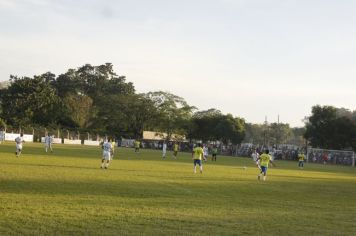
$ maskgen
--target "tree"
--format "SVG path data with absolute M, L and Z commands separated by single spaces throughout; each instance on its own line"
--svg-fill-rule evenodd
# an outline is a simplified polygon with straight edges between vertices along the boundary
M 196 139 L 201 140 L 204 142 L 211 140 L 217 140 L 216 127 L 221 119 L 222 115 L 223 116 L 219 110 L 212 108 L 211 109 L 195 112 L 192 118 L 192 121 L 194 129 L 192 136 L 192 137 Z
M 226 144 L 230 142 L 235 145 L 241 143 L 244 138 L 245 134 L 245 120 L 237 117 L 233 117 L 230 113 L 226 115 L 220 116 L 219 122 L 218 122 L 216 128 L 215 126 L 214 132 L 216 136 L 216 140 L 219 140 Z
M 305 138 L 309 141 L 312 146 L 321 148 L 332 149 L 343 149 L 353 147 L 355 150 L 354 142 L 356 135 L 356 130 L 355 125 L 348 117 L 342 116 L 338 113 L 338 109 L 334 107 L 330 106 L 321 106 L 317 105 L 312 108 L 312 114 L 307 121 L 306 126 Z
M 150 92 L 146 94 L 146 97 L 151 100 L 159 115 L 156 123 L 156 127 L 161 131 L 167 133 L 167 140 L 171 139 L 173 133 L 183 134 L 187 134 L 187 130 L 182 127 L 187 127 L 192 115 L 193 110 L 196 109 L 194 106 L 189 106 L 187 102 L 182 98 L 176 95 L 166 92 L 158 91 L 156 92 Z
M 265 126 L 260 124 L 256 124 L 248 123 L 245 126 L 245 134 L 246 132 L 245 138 L 245 142 L 256 144 L 263 144 L 264 142 L 264 134 Z
M 75 124 L 81 128 L 86 128 L 91 125 L 90 124 L 90 120 L 93 116 L 94 115 L 93 106 L 93 100 L 88 96 L 79 94 L 75 95 L 76 94 L 70 94 L 72 95 L 67 95 L 63 100 L 66 109 L 66 113 L 65 113 Z
M 129 126 L 128 124 L 129 129 L 133 134 L 134 137 L 142 137 L 144 129 L 148 130 L 152 128 L 154 124 L 154 122 L 159 116 L 158 112 L 156 108 L 151 100 L 147 98 L 146 94 L 140 94 L 134 95 L 126 96 L 125 108 L 124 109 L 125 119 L 129 121 Z
M 64 117 L 62 117 L 60 122 L 66 126 L 78 126 L 82 128 L 95 128 L 97 132 L 114 133 L 122 133 L 126 124 L 122 117 L 122 112 L 118 115 L 113 109 L 114 106 L 119 111 L 123 111 L 121 106 L 124 100 L 131 97 L 127 95 L 135 95 L 135 90 L 132 83 L 127 83 L 124 76 L 118 76 L 113 70 L 113 66 L 110 62 L 96 67 L 88 64 L 82 66 L 77 69 L 70 69 L 64 74 L 59 75 L 55 81 L 54 86 L 57 90 L 59 95 L 62 99 L 63 108 L 65 108 Z M 111 120 L 109 124 L 103 123 L 107 120 Z M 120 130 L 113 131 L 113 126 Z M 116 114 L 118 117 L 112 117 L 112 114 Z M 120 121 L 120 125 L 113 125 L 119 123 Z
M 80 94 L 89 96 L 93 101 L 95 105 L 96 100 L 103 96 L 114 94 L 123 94 L 127 95 L 136 93 L 133 85 L 130 81 L 128 84 L 125 80 L 125 76 L 118 76 L 113 70 L 113 65 L 110 63 L 106 63 L 106 64 L 95 66 L 88 64 L 82 66 L 77 69 L 70 69 L 64 74 L 59 75 L 54 85 L 58 91 L 58 94 L 63 97 L 69 94 Z
M 6 128 L 6 122 L 4 120 L 0 118 L 0 130 L 5 130 Z
M 269 140 L 270 138 L 272 142 L 276 144 L 286 143 L 287 140 L 291 138 L 292 134 L 292 131 L 288 124 L 280 123 L 271 123 L 269 126 Z
M 92 128 L 99 130 L 108 134 L 119 136 L 141 138 L 144 130 L 152 127 L 155 119 L 158 115 L 152 101 L 143 94 L 124 95 L 116 94 L 111 94 L 97 101 L 99 109 L 96 117 L 93 122 Z
M 50 81 L 43 76 L 34 76 L 34 78 L 25 77 L 21 78 L 15 76 L 11 76 L 11 83 L 9 87 L 1 92 L 1 104 L 4 118 L 9 124 L 18 126 L 35 124 L 46 125 L 56 123 L 60 112 L 58 109 L 60 101 L 55 89 L 52 86 Z

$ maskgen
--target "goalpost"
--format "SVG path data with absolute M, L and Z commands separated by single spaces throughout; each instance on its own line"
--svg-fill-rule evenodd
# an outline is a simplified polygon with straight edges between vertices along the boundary
M 308 148 L 307 151 L 307 162 L 317 163 L 332 164 L 344 165 L 351 166 L 355 167 L 355 159 L 356 157 L 354 152 L 353 151 L 333 150 L 324 149 L 312 148 Z

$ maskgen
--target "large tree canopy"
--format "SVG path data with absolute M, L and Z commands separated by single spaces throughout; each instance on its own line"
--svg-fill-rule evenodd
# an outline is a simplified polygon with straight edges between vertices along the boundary
M 167 139 L 171 138 L 173 133 L 183 134 L 187 134 L 187 130 L 185 128 L 190 121 L 192 114 L 193 110 L 196 109 L 194 106 L 190 106 L 184 99 L 168 92 L 158 91 L 146 94 L 146 97 L 151 100 L 154 106 L 157 110 L 158 115 L 155 123 L 156 127 L 161 131 L 167 133 Z
M 356 149 L 356 111 L 328 106 L 313 106 L 311 115 L 306 122 L 306 128 L 291 128 L 288 124 L 276 123 L 262 125 L 245 123 L 244 119 L 228 114 L 223 114 L 218 110 L 214 108 L 197 112 L 195 107 L 188 104 L 184 98 L 168 92 L 157 91 L 144 94 L 137 94 L 133 84 L 115 72 L 111 63 L 107 63 L 96 66 L 86 64 L 76 69 L 69 69 L 64 73 L 57 76 L 50 72 L 31 77 L 23 77 L 11 76 L 9 83 L 2 83 L 0 90 L 0 119 L 9 126 L 48 126 L 73 130 L 93 131 L 98 133 L 135 138 L 141 138 L 144 130 L 149 130 L 168 133 L 168 140 L 175 133 L 185 135 L 190 140 L 214 141 L 218 140 L 227 144 L 237 144 L 244 142 L 269 145 L 287 143 L 300 145 L 304 143 L 302 135 L 315 147 L 339 149 L 352 148 Z
M 15 76 L 11 76 L 11 84 L 8 88 L 1 90 L 1 95 L 2 117 L 6 120 L 8 124 L 17 126 L 42 123 L 40 124 L 46 125 L 57 122 L 59 113 L 57 108 L 60 106 L 60 100 L 57 95 L 57 91 L 52 87 L 50 80 L 47 80 L 45 76 L 34 76 L 34 78 L 25 77 L 21 78 Z
M 351 148 L 356 149 L 355 143 L 356 137 L 356 126 L 351 119 L 347 116 L 345 116 L 344 110 L 340 110 L 334 107 L 330 106 L 321 106 L 317 105 L 312 108 L 312 114 L 307 121 L 306 126 L 305 138 L 309 141 L 312 146 L 321 148 L 334 149 L 342 149 Z

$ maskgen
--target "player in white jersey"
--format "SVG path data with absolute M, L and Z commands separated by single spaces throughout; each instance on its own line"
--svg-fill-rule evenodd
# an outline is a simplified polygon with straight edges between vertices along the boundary
M 104 141 L 103 145 L 102 146 L 103 152 L 101 168 L 103 168 L 107 169 L 109 165 L 111 159 L 112 145 L 109 139 L 108 141 Z
M 49 148 L 52 154 L 53 151 L 52 145 L 53 141 L 53 137 L 48 134 L 47 135 L 45 138 L 45 150 L 47 154 L 48 150 Z
M 208 148 L 206 145 L 204 145 L 203 150 L 203 157 L 204 161 L 206 161 L 209 155 Z
M 251 155 L 252 158 L 258 168 L 261 169 L 259 161 L 259 154 L 255 149 Z
M 0 145 L 4 140 L 5 142 L 5 132 L 2 130 L 0 130 Z
M 23 134 L 21 132 L 20 136 L 15 139 L 16 145 L 16 153 L 15 151 L 16 157 L 20 157 L 22 150 L 23 146 L 22 146 L 24 142 L 25 142 L 23 138 Z
M 165 141 L 162 146 L 162 158 L 166 158 L 167 145 Z

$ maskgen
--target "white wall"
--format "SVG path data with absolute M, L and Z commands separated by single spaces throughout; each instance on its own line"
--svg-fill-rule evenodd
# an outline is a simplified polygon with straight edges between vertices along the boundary
M 18 137 L 21 135 L 18 133 L 5 133 L 5 140 L 8 141 L 13 141 Z M 31 134 L 32 135 L 28 134 L 24 134 L 23 137 L 25 142 L 33 142 L 33 135 Z

